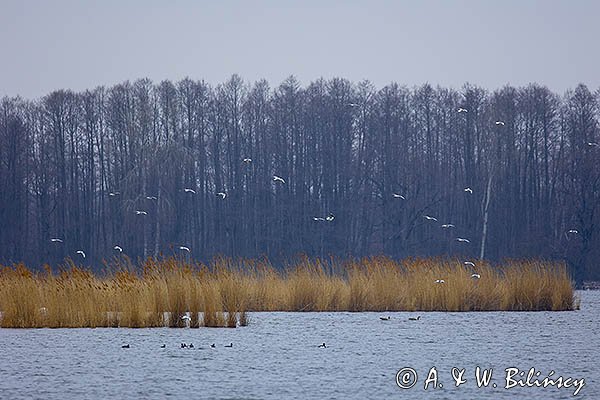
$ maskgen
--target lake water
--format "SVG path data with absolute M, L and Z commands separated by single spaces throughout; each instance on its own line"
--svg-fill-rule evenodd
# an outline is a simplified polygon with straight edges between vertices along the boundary
M 235 329 L 208 328 L 194 329 L 155 328 L 151 329 L 0 329 L 0 399 L 125 398 L 240 399 L 367 398 L 436 399 L 506 399 L 510 398 L 559 399 L 573 398 L 575 387 L 565 388 L 515 387 L 506 389 L 506 369 L 513 367 L 525 372 L 534 367 L 540 381 L 554 369 L 553 380 L 559 376 L 585 380 L 585 385 L 575 398 L 600 399 L 600 366 L 598 350 L 600 342 L 600 292 L 577 292 L 581 300 L 581 310 L 573 312 L 373 313 L 252 313 L 249 326 Z M 416 386 L 402 390 L 396 383 L 397 372 L 403 368 L 413 368 L 419 377 Z M 483 369 L 493 368 L 492 379 L 487 387 L 477 388 L 474 371 L 477 366 Z M 464 368 L 465 383 L 455 387 L 451 372 L 453 367 Z M 193 349 L 180 349 L 181 342 L 195 344 Z M 423 387 L 428 374 L 432 381 L 426 391 Z M 433 389 L 435 365 L 439 387 Z M 420 321 L 408 321 L 409 316 L 422 316 Z M 390 321 L 381 321 L 379 316 L 391 316 Z M 327 348 L 317 347 L 325 341 Z M 231 349 L 223 346 L 233 342 Z M 130 349 L 120 348 L 129 343 Z

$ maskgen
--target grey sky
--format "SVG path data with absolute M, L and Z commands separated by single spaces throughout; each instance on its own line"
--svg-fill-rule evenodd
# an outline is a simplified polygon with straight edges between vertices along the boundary
M 77 91 L 144 77 L 157 81 L 165 79 L 178 80 L 187 76 L 214 84 L 223 82 L 235 72 L 249 82 L 265 77 L 274 86 L 293 73 L 304 85 L 317 78 L 340 76 L 355 81 L 369 78 L 378 88 L 392 81 L 411 86 L 427 82 L 457 88 L 467 81 L 493 90 L 509 83 L 515 86 L 537 81 L 560 93 L 582 81 L 595 91 L 600 85 L 600 22 L 600 2 L 591 0 L 539 1 L 516 0 L 480 1 L 287 1 L 283 0 L 263 1 L 38 1 L 0 0 L 0 95 L 21 95 L 28 98 L 40 97 L 55 89 L 69 88 Z

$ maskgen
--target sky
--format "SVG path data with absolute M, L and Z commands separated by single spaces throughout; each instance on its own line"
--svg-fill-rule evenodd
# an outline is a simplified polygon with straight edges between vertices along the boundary
M 175 81 L 188 77 L 216 85 L 224 82 L 235 72 L 248 82 L 266 78 L 274 87 L 293 74 L 304 86 L 318 78 L 343 77 L 355 82 L 367 79 L 380 88 L 391 82 L 412 86 L 426 83 L 459 89 L 466 81 L 493 91 L 507 84 L 519 86 L 534 82 L 545 85 L 560 94 L 582 82 L 594 90 L 600 88 L 600 22 L 600 1 L 590 0 L 455 0 L 340 1 L 314 0 L 179 1 L 131 0 L 68 1 L 0 0 L 0 96 L 41 97 L 56 89 L 82 90 L 147 77 L 156 82 L 166 79 Z

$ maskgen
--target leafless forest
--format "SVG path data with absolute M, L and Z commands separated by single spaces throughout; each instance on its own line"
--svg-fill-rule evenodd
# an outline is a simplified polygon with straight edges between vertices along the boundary
M 265 80 L 249 84 L 236 75 L 217 87 L 190 79 L 156 84 L 146 79 L 77 93 L 61 89 L 39 99 L 2 98 L 0 106 L 0 262 L 59 263 L 66 257 L 98 269 L 102 260 L 127 255 L 133 259 L 170 254 L 204 261 L 218 255 L 268 258 L 279 263 L 297 255 L 346 257 L 384 254 L 394 258 L 417 256 L 458 256 L 465 260 L 535 257 L 566 260 L 576 279 L 600 279 L 600 149 L 599 142 L 600 94 L 582 85 L 560 95 L 543 86 L 505 87 L 492 92 L 469 84 L 458 90 L 425 85 L 411 89 L 394 83 L 380 89 L 367 82 L 354 83 L 343 79 L 319 80 L 303 86 L 292 76 L 273 89 Z

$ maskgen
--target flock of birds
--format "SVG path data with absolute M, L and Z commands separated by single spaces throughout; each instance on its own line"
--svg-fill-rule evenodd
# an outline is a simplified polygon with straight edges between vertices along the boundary
M 326 217 L 318 216 L 311 217 L 313 220 L 319 222 L 333 222 L 335 218 L 334 213 L 329 213 Z M 272 181 L 276 184 L 286 185 L 286 180 L 279 175 L 272 175 Z M 456 237 L 455 242 L 469 244 L 470 240 L 468 238 Z M 392 193 L 394 199 L 406 200 L 405 194 L 397 193 Z M 191 253 L 191 248 L 181 245 L 176 247 L 183 252 Z M 574 235 L 580 233 L 575 229 L 571 229 L 564 233 L 569 239 L 569 235 Z M 215 194 L 223 200 L 227 199 L 227 194 L 224 190 Z M 455 224 L 450 223 L 441 224 L 441 228 L 446 229 L 455 228 Z M 428 215 L 422 215 L 427 221 L 438 222 L 436 217 Z M 144 210 L 135 210 L 135 214 L 139 216 L 145 216 L 149 213 Z M 183 191 L 190 194 L 196 194 L 195 189 L 185 187 Z M 477 266 L 472 261 L 465 261 L 464 264 L 474 269 Z M 469 195 L 473 195 L 473 188 L 467 187 L 462 190 Z M 82 250 L 77 250 L 75 253 L 85 259 L 87 254 Z M 116 245 L 112 248 L 119 253 L 123 253 L 123 247 Z M 63 243 L 63 240 L 59 238 L 50 238 L 51 242 L 56 243 Z M 120 195 L 120 192 L 115 191 L 108 194 L 109 197 L 115 197 Z M 468 113 L 467 109 L 461 107 L 457 109 L 457 113 Z M 499 120 L 495 121 L 495 126 L 505 126 L 505 122 Z M 247 157 L 242 160 L 246 165 L 252 163 L 252 159 Z M 600 145 L 595 142 L 586 142 L 589 147 L 596 147 Z M 480 274 L 473 272 L 471 276 L 474 279 L 481 279 Z M 155 196 L 144 196 L 148 200 L 155 201 L 159 199 Z M 434 283 L 441 284 L 445 283 L 444 279 L 437 279 Z M 361 104 L 351 103 L 347 104 L 352 107 L 357 107 Z

